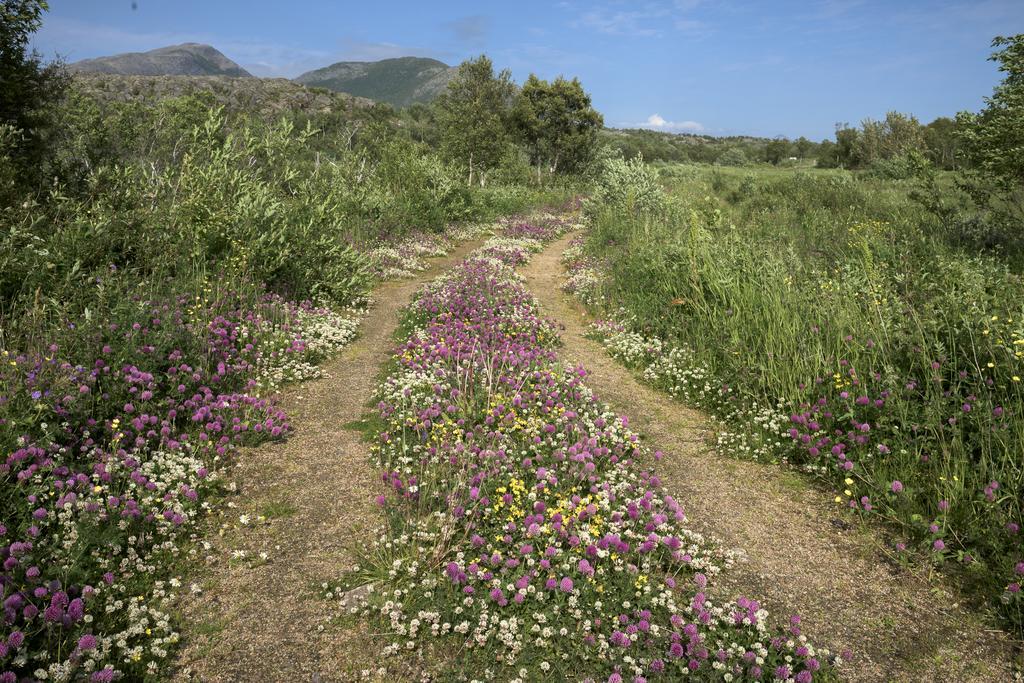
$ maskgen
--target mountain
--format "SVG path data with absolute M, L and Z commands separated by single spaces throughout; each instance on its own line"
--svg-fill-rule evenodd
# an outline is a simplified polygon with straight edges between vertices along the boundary
M 197 43 L 186 43 L 181 45 L 165 47 L 142 53 L 126 53 L 105 57 L 83 60 L 69 65 L 73 71 L 128 75 L 155 76 L 173 75 L 184 76 L 208 76 L 251 77 L 251 74 L 211 46 Z
M 205 93 L 212 97 L 212 101 L 223 106 L 230 112 L 245 112 L 273 120 L 286 112 L 302 112 L 312 116 L 328 112 L 346 111 L 351 112 L 372 107 L 375 102 L 346 94 L 308 88 L 290 80 L 279 78 L 242 78 L 219 76 L 148 76 L 79 72 L 73 75 L 76 89 L 101 103 L 114 102 L 136 102 L 152 105 L 165 99 Z
M 405 107 L 417 102 L 429 102 L 443 91 L 457 70 L 435 59 L 412 57 L 403 57 L 372 62 L 340 62 L 302 74 L 294 80 L 308 86 L 325 88 L 390 104 L 397 108 Z

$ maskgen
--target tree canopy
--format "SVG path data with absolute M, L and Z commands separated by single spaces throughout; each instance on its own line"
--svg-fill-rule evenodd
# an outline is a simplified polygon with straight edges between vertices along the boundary
M 30 37 L 41 26 L 43 13 L 49 8 L 45 0 L 0 0 L 0 128 L 7 128 L 6 138 L 15 140 L 10 151 L 11 160 L 17 165 L 22 182 L 30 184 L 43 172 L 47 130 L 50 122 L 46 104 L 59 97 L 67 81 L 59 63 L 44 65 L 36 52 L 29 50 Z
M 996 37 L 991 45 L 999 49 L 989 58 L 999 64 L 999 70 L 1005 74 L 1003 81 L 997 86 L 982 111 L 976 114 L 964 112 L 957 116 L 957 124 L 970 161 L 982 172 L 1006 191 L 1019 190 L 1024 184 L 1024 33 L 1008 37 Z
M 539 178 L 542 165 L 546 165 L 550 173 L 562 170 L 573 172 L 582 169 L 593 159 L 597 148 L 598 132 L 603 124 L 603 118 L 592 106 L 590 97 L 576 78 L 570 80 L 560 77 L 549 83 L 531 74 L 517 96 L 513 112 L 513 120 L 527 148 L 531 163 L 536 167 Z
M 492 62 L 485 54 L 474 59 L 463 62 L 446 90 L 437 100 L 438 121 L 441 131 L 441 147 L 448 157 L 464 165 L 467 171 L 467 183 L 472 184 L 475 177 L 482 186 L 486 181 L 488 173 L 496 167 L 507 152 L 510 142 L 510 110 L 515 90 L 510 73 L 507 69 L 495 74 Z

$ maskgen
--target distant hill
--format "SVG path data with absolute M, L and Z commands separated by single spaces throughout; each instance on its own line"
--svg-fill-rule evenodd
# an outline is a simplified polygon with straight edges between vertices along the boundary
M 186 43 L 181 45 L 171 46 L 140 53 L 126 53 L 105 57 L 84 60 L 68 65 L 72 71 L 127 75 L 152 76 L 204 76 L 253 77 L 250 73 L 211 46 L 197 43 Z
M 154 104 L 164 99 L 206 92 L 211 93 L 215 101 L 233 112 L 245 112 L 272 118 L 286 112 L 303 112 L 310 115 L 332 111 L 351 111 L 372 107 L 374 103 L 370 100 L 316 88 L 310 88 L 286 79 L 236 78 L 221 76 L 143 76 L 80 72 L 74 75 L 74 81 L 77 89 L 100 102 L 136 102 Z
M 430 102 L 443 91 L 457 70 L 435 59 L 412 57 L 403 57 L 372 62 L 340 62 L 302 74 L 294 80 L 305 85 L 321 87 L 390 104 L 398 109 L 419 102 Z

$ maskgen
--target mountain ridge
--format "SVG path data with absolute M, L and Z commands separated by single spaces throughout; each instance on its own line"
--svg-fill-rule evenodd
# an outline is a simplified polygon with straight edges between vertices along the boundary
M 230 112 L 247 112 L 273 119 L 288 111 L 301 112 L 312 115 L 341 110 L 348 111 L 371 108 L 376 103 L 367 99 L 321 89 L 311 88 L 284 78 L 244 78 L 220 76 L 190 76 L 168 75 L 155 76 L 76 72 L 73 79 L 76 88 L 99 102 L 136 102 L 154 104 L 165 99 L 207 93 L 217 105 L 223 106 Z
M 168 46 L 144 52 L 130 52 L 83 60 L 70 64 L 69 69 L 77 72 L 145 76 L 221 76 L 241 78 L 253 78 L 250 73 L 212 46 L 199 43 L 184 43 L 179 45 Z
M 301 86 L 322 89 L 388 104 L 397 109 L 417 103 L 428 103 L 443 92 L 458 69 L 433 58 L 407 56 L 373 61 L 341 61 L 308 71 L 290 80 Z M 130 52 L 82 60 L 69 65 L 70 70 L 78 74 L 101 74 L 126 77 L 215 77 L 263 79 L 254 76 L 211 45 L 190 42 L 142 52 Z

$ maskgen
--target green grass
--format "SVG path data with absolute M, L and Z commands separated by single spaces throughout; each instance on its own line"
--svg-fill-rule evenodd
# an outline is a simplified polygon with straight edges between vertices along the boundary
M 819 455 L 784 435 L 771 455 L 815 472 L 839 490 L 841 505 L 863 510 L 861 496 L 868 496 L 872 515 L 883 515 L 902 539 L 938 563 L 965 564 L 964 553 L 974 558 L 970 571 L 961 572 L 966 586 L 986 595 L 1016 630 L 1024 626 L 1021 595 L 1005 592 L 1023 555 L 1020 533 L 1011 533 L 1006 525 L 1024 526 L 1024 464 L 1021 459 L 1024 425 L 1024 284 L 1011 260 L 959 250 L 945 238 L 941 226 L 910 197 L 913 183 L 857 176 L 844 171 L 814 171 L 767 168 L 734 169 L 676 165 L 659 174 L 670 198 L 668 209 L 656 217 L 591 206 L 592 227 L 586 250 L 605 264 L 603 291 L 612 309 L 621 305 L 632 317 L 632 330 L 694 351 L 693 362 L 732 393 L 705 406 L 739 429 L 773 439 L 790 428 L 789 415 L 804 413 L 820 424 L 812 438 L 831 437 Z M 855 467 L 845 471 L 828 449 L 842 440 Z M 752 422 L 756 413 L 775 415 L 779 424 L 772 435 Z M 846 434 L 854 424 L 869 424 L 869 431 Z M 889 490 L 894 479 L 905 485 L 899 496 Z M 869 406 L 854 403 L 860 395 L 870 396 Z M 940 553 L 931 548 L 939 538 L 946 546 Z M 994 480 L 999 489 L 984 492 Z
M 367 443 L 372 442 L 377 433 L 383 429 L 383 422 L 375 410 L 366 412 L 363 418 L 351 421 L 344 425 L 345 429 L 359 433 L 361 440 Z
M 283 501 L 271 501 L 263 505 L 260 511 L 261 515 L 268 519 L 276 519 L 289 517 L 295 514 L 298 510 L 295 506 Z

